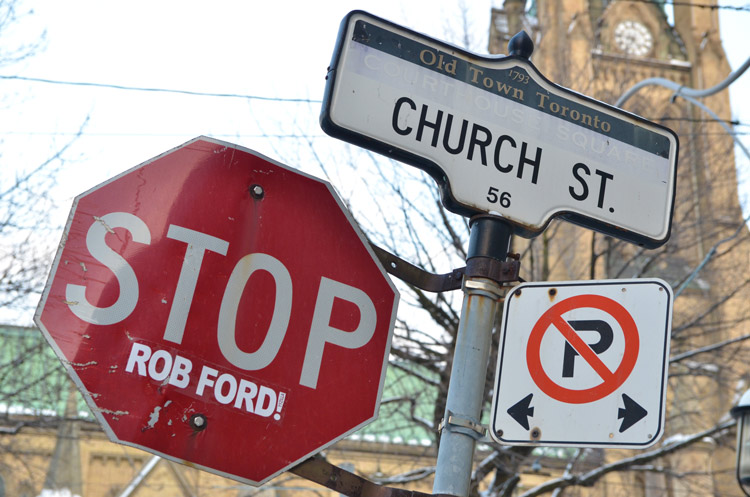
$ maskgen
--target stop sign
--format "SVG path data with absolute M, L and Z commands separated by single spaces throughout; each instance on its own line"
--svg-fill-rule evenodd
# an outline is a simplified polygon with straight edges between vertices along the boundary
M 111 439 L 256 486 L 373 420 L 377 415 L 399 295 L 328 183 L 293 170 L 241 147 L 201 137 L 113 178 L 76 198 L 35 319 Z

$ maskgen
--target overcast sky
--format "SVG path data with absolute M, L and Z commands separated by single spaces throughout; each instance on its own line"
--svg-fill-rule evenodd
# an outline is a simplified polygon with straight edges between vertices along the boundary
M 193 96 L 177 94 L 140 92 L 3 80 L 4 94 L 15 96 L 13 111 L 22 111 L 0 119 L 0 131 L 8 144 L 25 149 L 22 161 L 29 161 L 28 150 L 40 151 L 51 142 L 61 143 L 85 121 L 84 136 L 67 157 L 80 159 L 69 167 L 66 175 L 77 179 L 67 194 L 74 195 L 114 174 L 202 134 L 233 141 L 273 156 L 275 152 L 258 136 L 273 130 L 279 121 L 287 121 L 291 131 L 322 135 L 317 121 L 326 73 L 341 19 L 355 6 L 441 37 L 449 23 L 461 15 L 452 2 L 338 1 L 315 2 L 155 1 L 106 2 L 100 0 L 34 1 L 34 15 L 23 21 L 25 35 L 46 30 L 47 40 L 45 51 L 17 66 L 3 69 L 2 73 L 70 82 L 93 82 L 117 85 L 282 98 L 309 98 L 314 102 L 305 104 L 242 98 Z M 471 16 L 479 48 L 486 46 L 490 1 L 472 2 Z
M 469 49 L 485 54 L 492 0 L 467 0 L 464 17 L 460 2 L 441 0 L 403 0 L 324 1 L 262 1 L 132 0 L 124 3 L 99 0 L 20 0 L 20 13 L 33 9 L 33 14 L 23 16 L 3 38 L 4 45 L 12 41 L 31 41 L 44 31 L 47 37 L 42 50 L 24 62 L 0 69 L 0 74 L 74 83 L 91 83 L 236 95 L 240 97 L 120 90 L 77 85 L 1 79 L 3 100 L 0 109 L 1 166 L 3 173 L 38 164 L 82 129 L 83 134 L 65 155 L 68 161 L 60 176 L 60 188 L 54 195 L 63 207 L 55 217 L 62 226 L 72 198 L 110 177 L 202 134 L 237 143 L 283 161 L 290 150 L 309 140 L 332 147 L 343 146 L 320 130 L 318 119 L 326 72 L 342 18 L 353 9 L 362 9 L 437 38 L 464 46 L 462 22 L 465 17 L 471 36 Z M 746 38 L 750 12 L 721 9 L 723 39 L 733 67 L 739 66 L 750 54 Z M 750 124 L 750 100 L 750 76 L 745 76 L 731 87 L 735 118 Z M 721 0 L 722 6 L 743 6 L 746 0 Z M 289 163 L 313 174 L 321 174 L 306 163 Z M 309 102 L 289 102 L 282 99 L 309 99 Z M 738 132 L 747 132 L 750 127 L 738 126 Z M 346 190 L 346 185 L 333 183 L 335 187 Z M 269 141 L 268 134 L 280 137 Z
M 122 3 L 97 0 L 39 1 L 20 3 L 35 13 L 23 19 L 13 34 L 19 38 L 33 39 L 35 33 L 46 31 L 46 46 L 38 55 L 14 67 L 4 68 L 0 73 L 55 80 L 269 97 L 320 99 L 340 21 L 346 13 L 357 7 L 441 39 L 460 43 L 462 12 L 459 2 L 441 0 L 403 2 L 394 0 L 332 1 L 320 2 L 298 1 L 257 2 L 245 1 L 133 1 Z M 265 102 L 253 99 L 139 92 L 4 80 L 1 85 L 11 107 L 1 109 L 0 134 L 4 140 L 4 162 L 27 163 L 76 132 L 85 120 L 84 135 L 67 157 L 75 160 L 64 173 L 65 194 L 72 196 L 117 173 L 203 133 L 233 141 L 273 156 L 275 151 L 259 135 L 270 131 L 286 132 L 277 128 L 277 122 L 290 122 L 286 131 L 322 134 L 317 123 L 319 103 Z M 734 68 L 750 55 L 744 36 L 750 13 L 722 9 L 721 13 L 725 44 Z M 472 49 L 485 53 L 492 0 L 465 1 Z M 746 76 L 731 88 L 736 116 L 750 115 L 750 106 L 740 100 L 740 85 L 750 89 L 750 78 Z M 743 1 L 721 1 L 720 5 L 743 5 Z M 24 151 L 21 156 L 8 155 L 8 148 Z

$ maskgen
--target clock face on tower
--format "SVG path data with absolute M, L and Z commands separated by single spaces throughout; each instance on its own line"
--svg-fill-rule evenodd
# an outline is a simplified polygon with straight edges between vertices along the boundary
M 618 23 L 614 30 L 614 40 L 618 49 L 632 56 L 643 56 L 649 53 L 653 45 L 653 38 L 648 28 L 638 21 L 628 20 Z

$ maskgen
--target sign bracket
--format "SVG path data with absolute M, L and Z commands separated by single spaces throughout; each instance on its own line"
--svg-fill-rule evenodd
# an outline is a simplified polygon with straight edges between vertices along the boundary
M 465 268 L 458 268 L 449 273 L 441 274 L 432 273 L 410 263 L 403 259 L 372 243 L 369 244 L 386 271 L 390 274 L 409 284 L 426 291 L 437 293 L 445 291 L 456 290 L 461 288 L 461 283 Z
M 323 456 L 317 455 L 292 468 L 288 471 L 298 476 L 326 487 L 348 497 L 429 497 L 433 495 L 437 497 L 454 497 L 447 494 L 431 494 L 410 490 L 380 485 L 348 471 L 329 462 Z
M 501 284 L 518 281 L 525 282 L 519 276 L 520 266 L 520 254 L 508 254 L 508 261 L 501 261 L 490 258 L 473 258 L 467 261 L 467 266 L 454 269 L 451 273 L 438 274 L 432 273 L 412 264 L 405 260 L 374 244 L 370 243 L 372 249 L 388 273 L 411 285 L 423 290 L 436 293 L 461 289 L 463 277 L 472 278 L 476 277 L 489 279 Z

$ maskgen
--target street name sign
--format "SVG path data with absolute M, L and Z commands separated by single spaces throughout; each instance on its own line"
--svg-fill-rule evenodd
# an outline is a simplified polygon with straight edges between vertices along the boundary
M 504 444 L 620 448 L 643 448 L 653 445 L 663 434 L 673 294 L 669 285 L 658 279 L 636 279 L 577 282 L 523 283 L 509 292 L 505 300 L 491 418 L 491 435 L 497 441 Z
M 398 300 L 397 291 L 330 185 L 244 148 L 201 136 L 120 175 L 76 197 L 35 320 L 111 440 L 257 486 L 377 418 Z
M 331 135 L 423 169 L 439 183 L 444 206 L 461 215 L 490 214 L 500 216 L 514 225 L 515 232 L 528 238 L 538 235 L 555 216 L 578 224 L 650 248 L 661 246 L 669 238 L 674 199 L 678 145 L 677 136 L 669 129 L 547 81 L 528 59 L 518 56 L 482 57 L 360 11 L 354 11 L 344 18 L 328 75 L 321 118 L 322 129 Z

